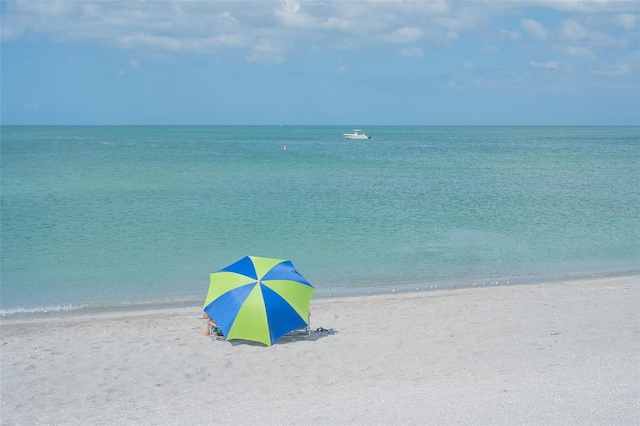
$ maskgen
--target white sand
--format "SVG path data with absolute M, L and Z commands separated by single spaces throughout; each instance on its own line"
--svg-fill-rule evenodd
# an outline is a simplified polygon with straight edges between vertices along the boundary
M 205 328 L 199 308 L 193 308 L 7 320 L 1 320 L 1 425 L 70 424 L 147 425 L 236 424 L 246 425 L 331 424 L 452 424 L 497 425 L 530 424 L 619 425 L 640 424 L 640 276 L 597 280 L 336 299 L 312 300 L 312 327 L 333 328 L 335 333 L 313 333 L 310 338 L 284 338 L 272 347 L 236 342 L 214 341 L 200 335 Z

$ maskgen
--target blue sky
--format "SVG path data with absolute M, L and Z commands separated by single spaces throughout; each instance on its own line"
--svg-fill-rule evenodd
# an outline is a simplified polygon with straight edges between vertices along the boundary
M 1 124 L 212 124 L 467 125 L 640 125 L 640 1 L 324 1 L 20 1 L 1 1 Z

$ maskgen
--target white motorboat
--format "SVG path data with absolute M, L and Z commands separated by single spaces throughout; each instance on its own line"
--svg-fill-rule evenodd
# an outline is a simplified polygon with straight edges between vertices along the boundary
M 343 136 L 347 139 L 369 139 L 372 137 L 370 136 L 365 134 L 362 130 L 358 129 L 354 129 L 352 133 L 344 133 Z

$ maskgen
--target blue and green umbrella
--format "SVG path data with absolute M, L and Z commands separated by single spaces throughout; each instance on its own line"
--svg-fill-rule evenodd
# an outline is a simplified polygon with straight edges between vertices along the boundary
M 308 325 L 310 299 L 315 289 L 296 269 L 289 260 L 247 256 L 238 261 L 210 275 L 210 285 L 203 309 L 219 326 L 226 340 L 239 339 L 261 342 L 269 346 L 285 334 Z

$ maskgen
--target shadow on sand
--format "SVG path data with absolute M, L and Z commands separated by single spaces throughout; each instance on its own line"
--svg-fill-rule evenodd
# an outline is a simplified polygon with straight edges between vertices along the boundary
M 337 331 L 333 329 L 325 329 L 320 327 L 315 330 L 311 330 L 308 335 L 304 330 L 297 330 L 283 336 L 274 343 L 274 345 L 287 344 L 303 341 L 316 341 L 326 337 L 337 333 Z M 264 347 L 265 345 L 261 343 L 252 341 L 237 339 L 227 341 L 233 346 L 241 345 L 260 346 Z

